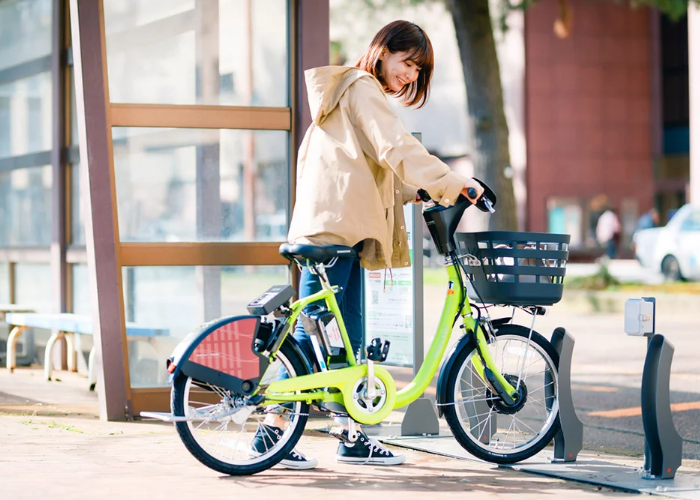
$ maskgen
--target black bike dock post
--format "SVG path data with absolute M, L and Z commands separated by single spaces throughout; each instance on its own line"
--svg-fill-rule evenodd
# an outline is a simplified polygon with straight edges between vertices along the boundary
M 645 443 L 644 477 L 651 479 L 670 479 L 674 478 L 676 471 L 681 464 L 683 440 L 675 428 L 670 407 L 670 372 L 674 348 L 672 344 L 665 339 L 663 335 L 655 334 L 649 339 L 647 352 L 642 379 L 641 401 Z
M 571 364 L 575 340 L 564 328 L 558 327 L 553 332 L 551 342 L 559 355 L 558 376 L 558 394 L 560 429 L 554 438 L 554 452 L 553 461 L 575 462 L 583 446 L 583 425 L 577 416 L 573 402 L 571 387 Z M 545 384 L 550 388 L 551 378 L 547 372 L 545 376 Z
M 645 437 L 645 457 L 642 478 L 647 479 L 672 479 L 681 463 L 683 441 L 675 428 L 670 407 L 670 374 L 674 348 L 663 336 L 655 333 L 655 312 L 656 300 L 652 297 L 643 297 L 639 299 L 629 299 L 625 305 L 625 332 L 632 336 L 643 336 L 648 338 L 647 351 L 642 378 L 641 395 L 642 418 Z

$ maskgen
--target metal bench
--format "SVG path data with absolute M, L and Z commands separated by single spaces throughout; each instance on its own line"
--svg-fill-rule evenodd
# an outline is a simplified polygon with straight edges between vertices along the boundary
M 64 337 L 67 343 L 68 357 L 68 370 L 77 372 L 75 335 L 93 335 L 93 321 L 90 316 L 78 315 L 68 313 L 54 314 L 26 313 L 7 313 L 5 317 L 6 323 L 14 327 L 9 336 L 7 346 L 7 368 L 12 372 L 15 367 L 15 360 L 16 340 L 23 331 L 30 328 L 39 328 L 55 331 L 49 339 L 45 349 L 44 366 L 45 380 L 51 380 L 52 374 L 51 352 L 57 340 Z M 126 323 L 127 340 L 131 341 L 158 336 L 169 336 L 169 330 L 144 327 L 131 323 Z M 88 365 L 88 379 L 90 390 L 94 390 L 96 382 L 96 376 L 94 368 L 95 346 L 93 346 L 89 354 Z
M 30 365 L 34 358 L 34 339 L 30 332 L 27 338 L 24 339 L 22 352 L 18 362 L 15 346 L 15 355 L 14 362 L 22 364 Z M 15 304 L 0 303 L 0 323 L 6 324 L 5 317 L 7 313 L 32 313 L 36 311 L 31 307 Z M 7 363 L 7 342 L 5 352 L 0 352 L 0 363 Z

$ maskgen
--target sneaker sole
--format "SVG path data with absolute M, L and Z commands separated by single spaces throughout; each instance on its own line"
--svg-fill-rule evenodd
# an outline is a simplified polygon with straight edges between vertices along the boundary
M 401 464 L 405 462 L 406 458 L 404 455 L 399 457 L 387 458 L 374 457 L 368 458 L 336 457 L 336 462 L 354 465 L 397 465 Z
M 278 467 L 294 470 L 306 470 L 315 468 L 318 464 L 318 459 L 308 459 L 302 462 L 283 460 L 278 464 Z

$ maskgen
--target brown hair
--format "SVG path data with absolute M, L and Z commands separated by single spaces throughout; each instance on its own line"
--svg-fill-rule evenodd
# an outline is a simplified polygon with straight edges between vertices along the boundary
M 402 98 L 404 105 L 411 106 L 418 104 L 419 109 L 428 101 L 434 61 L 432 45 L 426 33 L 417 25 L 407 21 L 397 20 L 383 27 L 374 37 L 365 53 L 355 66 L 372 74 L 384 87 L 386 93 Z M 380 58 L 384 50 L 394 53 L 399 52 L 408 52 L 407 60 L 412 60 L 420 69 L 418 79 L 406 85 L 398 92 L 393 91 L 387 87 L 382 75 Z

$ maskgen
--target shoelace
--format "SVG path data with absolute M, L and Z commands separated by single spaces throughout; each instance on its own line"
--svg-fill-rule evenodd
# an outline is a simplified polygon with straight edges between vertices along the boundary
M 385 454 L 388 456 L 390 455 L 389 451 L 380 445 L 379 443 L 372 440 L 368 437 L 361 437 L 361 439 L 365 445 L 365 446 L 369 447 L 369 454 L 366 460 L 361 465 L 365 465 L 369 463 L 373 455 L 375 448 L 381 454 Z

